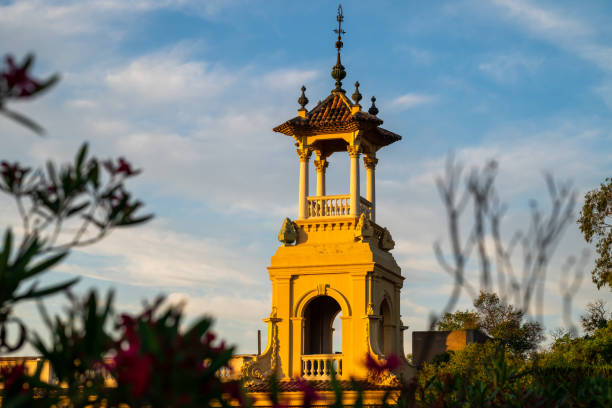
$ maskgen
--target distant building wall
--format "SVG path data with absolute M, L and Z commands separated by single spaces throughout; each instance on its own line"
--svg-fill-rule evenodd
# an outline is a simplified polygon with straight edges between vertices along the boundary
M 420 366 L 424 363 L 432 362 L 436 355 L 448 351 L 455 351 L 463 349 L 467 344 L 474 343 L 483 343 L 491 338 L 479 330 L 457 330 L 455 331 L 414 331 L 412 334 L 412 361 L 415 366 Z

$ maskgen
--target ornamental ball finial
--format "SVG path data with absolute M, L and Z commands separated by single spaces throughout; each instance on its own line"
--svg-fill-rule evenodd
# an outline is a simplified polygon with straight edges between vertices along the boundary
M 305 109 L 305 107 L 308 103 L 309 101 L 305 94 L 306 88 L 304 85 L 301 88 L 302 93 L 298 100 L 299 105 L 300 103 L 301 109 Z
M 369 113 L 375 116 L 379 113 L 379 111 L 375 104 L 376 99 L 373 95 L 371 99 L 372 103 L 372 104 L 368 111 L 368 113 Z
M 356 82 L 355 83 L 355 91 L 351 97 L 355 104 L 358 105 L 360 100 L 362 99 L 362 95 L 359 92 L 359 87 L 360 85 L 358 81 Z

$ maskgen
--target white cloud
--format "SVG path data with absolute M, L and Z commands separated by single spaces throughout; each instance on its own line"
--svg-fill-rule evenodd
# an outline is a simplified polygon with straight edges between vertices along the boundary
M 612 110 L 612 80 L 610 80 L 596 87 L 595 87 L 594 91 L 599 95 L 607 106 Z
M 436 100 L 435 96 L 431 95 L 415 93 L 408 93 L 403 95 L 402 95 L 395 98 L 390 102 L 390 106 L 395 109 L 400 110 L 405 110 L 410 109 L 415 107 L 432 103 Z
M 206 63 L 193 61 L 180 61 L 171 55 L 163 55 L 157 54 L 136 59 L 123 68 L 107 74 L 105 80 L 112 92 L 116 93 L 119 101 L 127 99 L 138 104 L 163 103 L 184 103 L 195 98 L 202 99 L 209 99 L 213 98 L 229 85 L 232 80 L 229 75 L 209 67 Z
M 494 3 L 504 8 L 508 12 L 508 16 L 521 22 L 535 32 L 555 37 L 560 36 L 574 37 L 587 35 L 591 31 L 581 22 L 572 18 L 567 18 L 551 10 L 536 6 L 527 1 L 519 0 L 494 0 Z
M 593 64 L 609 77 L 612 73 L 612 47 L 601 43 L 600 29 L 594 24 L 582 20 L 574 15 L 568 17 L 569 13 L 535 4 L 525 0 L 495 0 L 494 3 L 504 12 L 503 17 L 515 22 L 529 33 L 573 54 L 580 58 Z M 601 85 L 595 89 L 595 93 L 601 96 L 605 103 L 610 106 L 608 95 L 605 91 L 611 78 L 606 78 Z
M 207 294 L 203 296 L 196 296 L 190 295 L 184 292 L 171 292 L 168 296 L 168 301 L 172 303 L 185 303 L 185 313 L 192 316 L 199 316 L 203 314 L 209 314 L 222 321 L 226 319 L 231 319 L 238 322 L 249 323 L 258 322 L 269 315 L 271 310 L 271 297 L 267 296 L 261 300 L 250 296 L 243 292 L 230 293 L 222 296 L 218 294 Z
M 288 91 L 293 90 L 297 96 L 300 88 L 299 87 L 313 80 L 318 76 L 319 72 L 314 70 L 283 69 L 280 69 L 263 76 L 263 84 L 268 88 L 283 91 Z
M 486 61 L 479 64 L 478 69 L 482 72 L 496 81 L 502 83 L 514 83 L 522 77 L 528 75 L 532 75 L 539 67 L 542 63 L 542 58 L 536 57 L 531 57 L 521 54 L 515 53 L 513 54 L 505 54 L 493 56 Z
M 525 0 L 495 0 L 495 4 L 505 11 L 504 17 L 516 22 L 532 34 L 574 54 L 583 59 L 592 63 L 607 74 L 612 74 L 612 49 L 609 45 L 600 43 L 597 27 L 574 16 L 566 17 L 559 11 L 535 5 Z
M 68 260 L 66 264 L 58 268 L 59 271 L 89 276 L 98 279 L 133 285 L 167 287 L 191 287 L 195 285 L 204 285 L 208 287 L 219 287 L 230 282 L 238 282 L 247 287 L 258 282 L 254 276 L 246 273 L 253 262 L 246 254 L 233 250 L 236 244 L 229 241 L 198 237 L 182 233 L 177 233 L 163 227 L 163 221 L 132 229 L 119 230 L 95 245 L 76 251 L 100 260 L 90 265 L 85 265 Z

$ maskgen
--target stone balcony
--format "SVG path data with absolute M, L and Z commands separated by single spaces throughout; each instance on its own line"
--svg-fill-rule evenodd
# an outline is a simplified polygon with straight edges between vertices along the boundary
M 312 354 L 310 355 L 302 355 L 301 360 L 302 364 L 301 373 L 302 377 L 307 380 L 330 380 L 332 369 L 336 372 L 337 376 L 341 379 L 343 370 L 342 364 L 343 356 L 342 354 Z
M 350 216 L 350 194 L 345 195 L 307 196 L 307 218 L 337 217 Z M 372 220 L 372 206 L 371 202 L 360 196 L 360 213 L 364 213 L 368 219 Z

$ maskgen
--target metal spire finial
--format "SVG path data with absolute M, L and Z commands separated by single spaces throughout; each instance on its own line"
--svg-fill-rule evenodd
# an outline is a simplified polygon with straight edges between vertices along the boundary
M 302 93 L 298 100 L 298 102 L 301 106 L 301 109 L 305 109 L 305 107 L 308 103 L 309 101 L 305 94 L 306 88 L 304 85 L 301 88 Z
M 355 91 L 352 96 L 352 99 L 357 106 L 362 98 L 362 96 L 359 91 L 359 87 L 360 85 L 358 81 L 356 82 L 355 83 Z
M 340 51 L 343 46 L 342 35 L 346 33 L 342 28 L 342 23 L 344 19 L 342 7 L 340 4 L 338 7 L 337 22 L 338 20 L 338 28 L 333 30 L 338 36 L 335 45 L 337 49 L 337 60 L 336 64 L 333 68 L 331 74 L 332 78 L 336 80 L 334 92 L 345 92 L 342 88 L 342 79 L 346 78 L 346 73 L 344 67 L 341 63 Z
M 368 113 L 369 113 L 375 116 L 379 113 L 379 111 L 375 104 L 376 99 L 373 95 L 371 99 L 372 104 L 368 111 Z
M 333 30 L 337 35 L 338 33 L 338 40 L 336 43 L 336 48 L 340 49 L 344 45 L 341 41 L 341 35 L 345 34 L 345 32 L 341 27 L 342 23 L 344 19 L 343 12 L 341 4 L 339 4 L 338 9 L 337 19 L 338 23 L 338 28 Z

